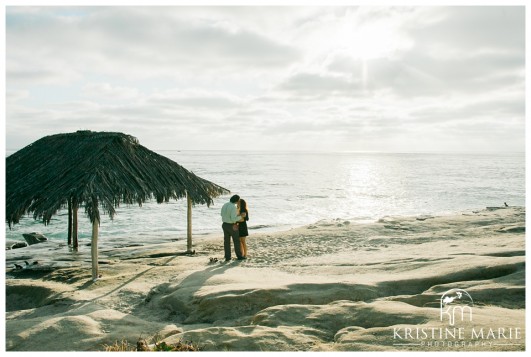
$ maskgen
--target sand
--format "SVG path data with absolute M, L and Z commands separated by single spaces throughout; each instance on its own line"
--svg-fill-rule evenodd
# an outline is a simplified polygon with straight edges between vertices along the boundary
M 92 283 L 90 265 L 90 248 L 82 245 L 79 252 L 73 252 L 62 242 L 48 242 L 6 252 L 6 350 L 11 351 L 97 351 L 117 341 L 127 340 L 134 345 L 139 338 L 175 343 L 180 340 L 191 341 L 206 351 L 500 351 L 525 350 L 525 208 L 509 207 L 466 212 L 449 216 L 385 217 L 374 223 L 357 223 L 338 219 L 277 233 L 252 233 L 248 239 L 249 260 L 210 263 L 211 256 L 223 260 L 222 234 L 195 239 L 193 256 L 182 255 L 185 249 L 184 241 L 147 243 L 140 245 L 102 243 L 100 258 L 101 279 Z M 464 291 L 474 300 L 467 303 L 473 315 L 458 316 L 453 327 L 447 318 L 441 319 L 441 296 L 452 288 Z M 20 270 L 13 269 L 13 263 L 24 264 L 24 260 L 39 263 Z

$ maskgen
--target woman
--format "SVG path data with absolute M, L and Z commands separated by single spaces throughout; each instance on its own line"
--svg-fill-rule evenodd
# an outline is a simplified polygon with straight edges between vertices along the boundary
M 242 256 L 247 259 L 247 251 L 246 238 L 248 235 L 248 231 L 247 222 L 245 222 L 249 220 L 249 213 L 248 213 L 246 201 L 242 199 L 240 199 L 237 204 L 238 210 L 238 216 L 242 213 L 246 213 L 245 218 L 242 218 L 239 223 L 239 231 L 240 241 Z

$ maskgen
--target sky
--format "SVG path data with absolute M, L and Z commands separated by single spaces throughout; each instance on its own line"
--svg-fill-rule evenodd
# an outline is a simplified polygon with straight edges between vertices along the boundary
M 280 7 L 188 6 L 34 7 L 6 6 L 6 17 L 6 127 L 5 144 L 8 151 L 17 150 L 46 135 L 83 130 L 123 132 L 137 137 L 141 144 L 153 150 L 233 150 L 413 152 L 525 152 L 525 8 L 521 6 L 287 6 Z

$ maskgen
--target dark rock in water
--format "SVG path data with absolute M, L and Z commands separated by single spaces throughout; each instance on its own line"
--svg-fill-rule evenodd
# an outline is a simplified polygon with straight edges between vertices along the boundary
M 18 242 L 16 243 L 12 245 L 11 245 L 10 249 L 16 249 L 26 247 L 29 245 L 25 242 Z
M 503 233 L 525 233 L 525 226 L 513 226 L 511 227 L 503 227 L 498 230 L 498 232 Z
M 8 240 L 6 238 L 5 243 L 6 250 L 10 250 L 12 246 L 13 245 L 19 242 L 11 240 Z
M 26 241 L 29 245 L 37 244 L 48 240 L 49 239 L 40 233 L 36 232 L 33 232 L 28 234 L 24 233 L 23 236 Z
M 424 221 L 429 219 L 433 219 L 434 217 L 430 215 L 421 215 L 417 217 L 416 216 L 416 220 L 420 221 Z
M 507 208 L 505 206 L 503 207 L 487 207 L 485 208 L 489 211 L 494 211 L 499 210 Z

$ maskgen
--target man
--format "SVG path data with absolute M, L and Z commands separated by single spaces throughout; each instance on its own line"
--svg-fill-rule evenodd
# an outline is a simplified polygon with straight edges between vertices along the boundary
M 233 242 L 236 255 L 238 260 L 243 260 L 241 250 L 238 225 L 236 223 L 246 216 L 244 212 L 242 215 L 237 215 L 237 210 L 236 205 L 240 198 L 238 195 L 235 195 L 230 198 L 230 201 L 224 204 L 221 210 L 221 215 L 223 223 L 222 227 L 224 234 L 224 243 L 225 261 L 231 261 L 231 245 L 230 238 L 232 237 Z

